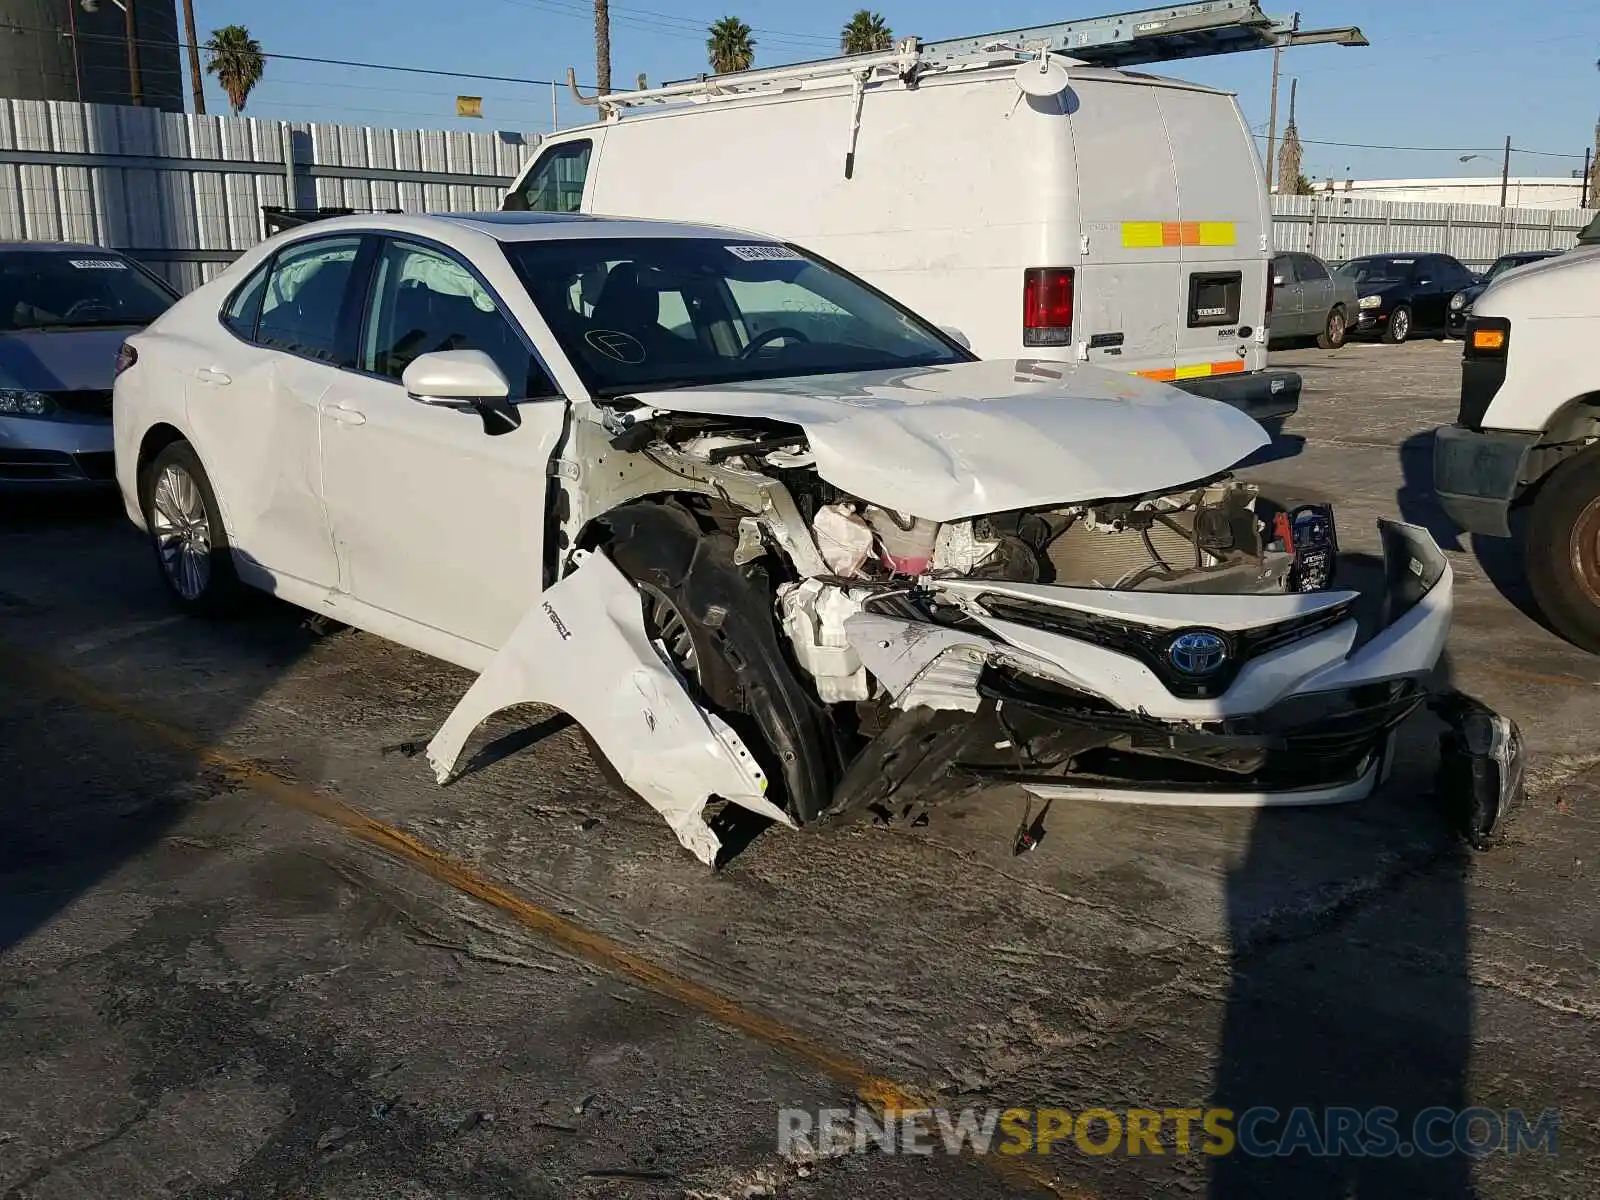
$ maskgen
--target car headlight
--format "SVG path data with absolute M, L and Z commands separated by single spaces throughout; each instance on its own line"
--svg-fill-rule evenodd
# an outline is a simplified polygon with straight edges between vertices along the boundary
M 56 406 L 49 396 L 39 392 L 16 389 L 0 389 L 0 415 L 35 416 L 45 416 L 55 412 Z
M 1466 298 L 1464 293 L 1457 292 L 1451 299 L 1449 303 L 1449 308 L 1453 311 L 1460 311 L 1466 306 Z
M 1379 307 L 1381 303 L 1382 298 L 1377 295 L 1364 296 L 1359 298 L 1358 303 L 1359 308 L 1363 310 L 1372 309 Z

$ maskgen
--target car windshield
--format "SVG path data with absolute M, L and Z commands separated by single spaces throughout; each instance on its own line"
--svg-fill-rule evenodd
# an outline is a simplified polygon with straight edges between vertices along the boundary
M 586 387 L 597 396 L 777 377 L 954 363 L 969 357 L 930 326 L 855 279 L 786 245 L 729 238 L 639 238 L 557 239 L 505 244 L 504 251 Z
M 1391 282 L 1409 281 L 1413 277 L 1416 259 L 1384 256 L 1351 260 L 1339 267 L 1339 274 L 1353 278 L 1357 285 L 1382 281 Z
M 80 251 L 28 251 L 0 252 L 0 331 L 147 325 L 174 303 L 176 297 L 137 266 L 117 255 L 87 249 Z

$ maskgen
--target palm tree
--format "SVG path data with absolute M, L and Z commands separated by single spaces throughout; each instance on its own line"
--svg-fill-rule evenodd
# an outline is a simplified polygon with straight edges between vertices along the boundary
M 736 17 L 727 16 L 709 26 L 707 44 L 710 65 L 717 74 L 748 70 L 753 63 L 755 42 L 751 36 L 752 29 Z
M 208 56 L 206 70 L 217 76 L 230 101 L 234 115 L 242 113 L 251 90 L 259 83 L 264 71 L 264 56 L 260 45 L 242 25 L 229 25 L 213 31 L 205 46 Z
M 611 92 L 611 61 L 609 7 L 609 0 L 594 0 L 594 10 L 597 88 L 598 93 L 605 94 Z
M 889 50 L 893 45 L 893 34 L 882 15 L 863 9 L 857 11 L 841 31 L 841 51 L 845 54 L 858 54 Z

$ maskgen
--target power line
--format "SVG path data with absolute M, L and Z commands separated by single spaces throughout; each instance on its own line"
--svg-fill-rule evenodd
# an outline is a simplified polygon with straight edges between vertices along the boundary
M 1301 138 L 1303 144 L 1359 149 L 1412 152 L 1502 155 L 1505 147 L 1424 147 L 1352 143 Z M 1579 154 L 1539 151 L 1513 146 L 1512 152 L 1535 156 L 1565 158 L 1580 160 L 1585 156 Z M 1257 134 L 1258 140 L 1265 140 L 1264 135 Z
M 697 19 L 647 10 L 611 6 L 610 11 L 612 24 L 689 40 L 701 41 L 706 37 L 708 27 Z M 757 43 L 771 45 L 779 49 L 789 48 L 810 51 L 821 45 L 834 45 L 837 39 L 821 35 L 793 33 L 762 27 L 752 27 L 751 32 L 760 35 Z M 557 0 L 501 0 L 506 4 L 523 9 L 547 11 L 554 14 L 592 22 L 593 12 L 588 5 Z
M 262 51 L 263 58 L 454 78 L 549 87 L 558 81 L 462 72 L 439 69 Z M 16 32 L 48 34 L 81 40 L 110 42 L 126 46 L 128 39 L 115 35 L 83 33 L 72 34 L 63 28 L 35 27 L 6 22 L 0 24 L 0 28 Z M 165 49 L 174 48 L 185 51 L 193 47 L 185 41 L 135 37 L 134 44 Z M 592 83 L 580 85 L 592 88 Z M 203 43 L 198 49 L 205 50 Z

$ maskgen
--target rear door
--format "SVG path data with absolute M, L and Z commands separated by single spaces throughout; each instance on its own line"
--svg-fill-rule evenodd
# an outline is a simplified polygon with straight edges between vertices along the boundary
M 1332 282 L 1328 272 L 1318 258 L 1305 254 L 1294 254 L 1293 258 L 1296 277 L 1299 281 L 1302 307 L 1302 335 L 1309 337 L 1321 334 L 1324 330 L 1328 313 L 1332 306 Z

